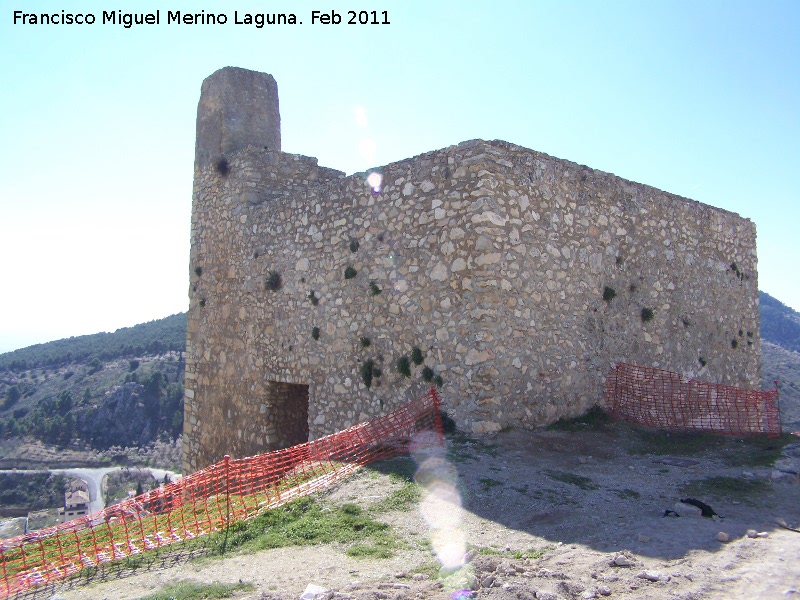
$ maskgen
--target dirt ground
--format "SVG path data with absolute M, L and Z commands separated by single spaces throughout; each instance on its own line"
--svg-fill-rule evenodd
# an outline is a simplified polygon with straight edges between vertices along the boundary
M 249 600 L 298 599 L 310 583 L 328 590 L 320 599 L 453 599 L 455 590 L 472 588 L 471 597 L 500 600 L 622 597 L 655 599 L 800 598 L 800 533 L 776 525 L 776 520 L 791 528 L 800 529 L 800 477 L 790 469 L 751 465 L 750 446 L 727 445 L 725 452 L 707 450 L 690 453 L 635 453 L 619 430 L 608 428 L 598 431 L 511 431 L 480 438 L 459 435 L 449 438 L 447 454 L 419 453 L 414 458 L 422 467 L 416 478 L 426 487 L 419 504 L 406 511 L 387 512 L 378 517 L 392 525 L 402 541 L 390 559 L 362 559 L 346 556 L 344 546 L 289 547 L 220 559 L 203 559 L 167 569 L 56 593 L 57 599 L 135 599 L 156 591 L 166 583 L 186 579 L 208 582 L 251 582 L 256 589 L 234 597 Z M 367 508 L 403 484 L 379 469 L 366 469 L 324 494 L 321 500 L 332 505 L 351 501 Z M 667 510 L 686 513 L 690 507 L 678 501 L 691 493 L 724 518 L 663 516 Z M 466 564 L 444 581 L 437 573 L 438 557 Z

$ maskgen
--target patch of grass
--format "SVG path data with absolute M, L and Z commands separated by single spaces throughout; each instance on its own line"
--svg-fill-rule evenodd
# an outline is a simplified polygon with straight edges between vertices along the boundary
M 634 455 L 697 455 L 709 449 L 716 448 L 723 441 L 720 436 L 706 432 L 678 431 L 670 431 L 650 429 L 634 425 L 621 425 L 620 430 L 627 431 L 627 435 L 623 434 L 628 453 Z
M 249 521 L 235 523 L 230 527 L 226 546 L 228 550 L 235 549 L 245 552 L 251 552 L 279 547 L 311 545 L 335 542 L 343 544 L 377 544 L 383 537 L 392 538 L 389 525 L 373 520 L 364 514 L 359 506 L 352 504 L 324 508 L 309 496 L 292 501 L 282 507 L 268 511 Z M 223 537 L 224 533 L 214 534 Z
M 413 482 L 417 468 L 413 459 L 408 456 L 401 456 L 382 460 L 365 467 L 369 470 L 378 472 L 387 475 L 394 481 L 398 483 L 404 483 Z
M 441 567 L 438 561 L 427 561 L 415 567 L 408 572 L 413 575 L 414 574 L 421 574 L 426 576 L 430 579 L 435 579 Z
M 531 548 L 521 551 L 506 551 L 491 547 L 476 547 L 475 550 L 480 554 L 486 556 L 505 556 L 512 557 L 519 560 L 524 558 L 535 559 L 541 558 L 549 552 L 555 549 L 553 546 L 547 546 L 543 548 Z
M 636 500 L 640 499 L 641 495 L 640 493 L 636 491 L 631 489 L 626 488 L 621 490 L 612 490 L 610 491 L 619 497 L 619 498 L 624 499 L 632 499 Z
M 693 481 L 682 487 L 681 492 L 686 495 L 699 497 L 712 496 L 719 498 L 728 498 L 740 500 L 745 500 L 768 493 L 771 489 L 771 485 L 767 480 L 719 476 Z
M 209 584 L 184 580 L 165 585 L 156 593 L 141 597 L 139 600 L 208 600 L 228 598 L 241 591 L 252 591 L 256 588 L 251 584 L 242 582 L 230 584 L 214 582 Z
M 699 456 L 710 455 L 721 459 L 730 466 L 754 467 L 770 466 L 781 457 L 783 447 L 797 439 L 788 434 L 776 437 L 758 436 L 737 437 L 698 431 L 673 431 L 655 430 L 631 424 L 617 423 L 615 427 L 629 454 L 636 455 L 650 454 L 655 455 Z
M 351 266 L 349 266 L 345 268 L 344 273 L 344 278 L 347 279 L 352 279 L 356 277 L 357 273 L 356 269 Z
M 606 286 L 604 288 L 603 295 L 603 299 L 605 302 L 609 302 L 616 296 L 616 292 L 613 288 Z
M 488 477 L 482 477 L 479 481 L 482 485 L 484 491 L 488 491 L 493 487 L 503 486 L 503 483 Z
M 594 483 L 590 478 L 566 472 L 547 469 L 544 471 L 546 475 L 558 481 L 570 484 L 585 490 L 596 490 L 600 488 L 600 486 Z
M 647 322 L 651 321 L 654 317 L 654 312 L 651 308 L 647 307 L 641 309 L 641 319 L 643 322 Z
M 359 341 L 362 348 L 366 348 L 370 346 L 371 342 L 370 338 L 366 337 L 360 337 Z
M 750 466 L 754 467 L 771 466 L 782 456 L 783 449 L 786 445 L 796 442 L 797 438 L 788 433 L 777 437 L 757 436 L 752 436 L 741 438 L 726 438 L 725 441 L 732 451 L 727 453 L 724 457 L 726 461 L 731 460 L 734 465 Z
M 364 544 L 357 544 L 349 548 L 346 552 L 348 556 L 356 558 L 372 558 L 387 559 L 392 557 L 394 553 L 391 542 L 386 543 Z
M 563 418 L 547 426 L 547 430 L 571 431 L 598 430 L 603 429 L 612 422 L 605 410 L 598 406 L 593 406 L 584 414 L 577 417 L 567 419 Z
M 415 507 L 419 502 L 421 495 L 421 490 L 420 486 L 412 482 L 407 482 L 401 487 L 395 490 L 388 496 L 370 506 L 370 512 L 378 514 L 389 511 L 408 511 Z
M 431 368 L 426 366 L 423 369 L 421 374 L 423 379 L 427 384 L 433 381 L 435 373 Z

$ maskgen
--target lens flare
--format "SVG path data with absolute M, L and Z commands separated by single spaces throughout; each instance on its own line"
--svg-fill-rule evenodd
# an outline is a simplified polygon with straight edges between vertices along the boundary
M 410 450 L 411 454 L 418 466 L 415 481 L 425 489 L 420 504 L 420 513 L 430 529 L 431 543 L 434 552 L 442 567 L 449 570 L 461 568 L 464 564 L 467 551 L 467 542 L 466 535 L 460 527 L 462 515 L 462 501 L 457 487 L 458 475 L 454 466 L 445 457 L 446 449 L 440 436 L 432 432 L 423 432 L 413 438 Z
M 366 182 L 372 188 L 375 193 L 379 193 L 381 188 L 382 180 L 382 174 L 375 172 L 373 172 L 368 175 Z

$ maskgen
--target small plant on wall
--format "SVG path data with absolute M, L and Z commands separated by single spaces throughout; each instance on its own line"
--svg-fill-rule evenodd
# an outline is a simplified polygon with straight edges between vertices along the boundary
M 362 348 L 366 348 L 370 346 L 371 342 L 370 338 L 366 337 L 361 337 L 360 340 L 360 344 Z
M 654 316 L 654 313 L 652 309 L 648 307 L 646 307 L 641 310 L 641 320 L 644 322 L 648 322 L 652 320 Z
M 352 253 L 356 253 L 358 250 L 360 246 L 358 240 L 352 239 L 349 244 L 349 248 Z
M 374 361 L 372 359 L 368 359 L 362 363 L 360 370 L 361 378 L 363 382 L 367 389 L 370 389 L 372 384 L 373 378 L 376 377 L 376 369 Z
M 418 347 L 413 347 L 411 355 L 411 359 L 414 364 L 418 366 L 423 363 L 424 359 L 421 349 Z
M 313 306 L 317 306 L 319 302 L 319 298 L 317 297 L 316 296 L 314 291 L 313 290 L 309 292 L 307 297 Z
M 215 169 L 220 176 L 225 177 L 230 173 L 230 165 L 227 159 L 223 156 L 217 159 L 214 165 Z
M 376 283 L 375 281 L 371 281 L 370 284 L 370 293 L 372 296 L 376 296 L 380 294 L 382 290 L 381 289 Z
M 344 271 L 344 278 L 347 279 L 352 279 L 356 277 L 357 273 L 356 269 L 351 266 L 348 266 Z
M 404 355 L 400 357 L 397 361 L 396 366 L 397 371 L 401 375 L 405 377 L 411 377 L 411 367 L 410 362 L 408 357 Z
M 604 287 L 603 296 L 603 300 L 606 302 L 610 302 L 616 296 L 616 292 L 613 288 L 606 286 Z
M 194 269 L 194 272 L 197 277 L 200 277 L 202 274 L 202 267 L 199 266 Z
M 421 374 L 423 379 L 426 383 L 431 383 L 434 379 L 435 374 L 432 368 L 426 366 L 423 369 Z
M 319 327 L 313 327 L 311 331 L 311 335 L 312 339 L 317 340 L 319 340 L 320 335 L 320 331 Z
M 276 271 L 269 271 L 266 278 L 265 283 L 265 289 L 271 291 L 276 291 L 282 288 L 282 279 L 280 273 Z

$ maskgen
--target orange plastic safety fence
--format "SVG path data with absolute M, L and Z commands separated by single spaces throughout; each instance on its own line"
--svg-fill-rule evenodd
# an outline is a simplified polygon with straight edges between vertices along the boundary
M 605 407 L 617 419 L 663 429 L 699 430 L 734 435 L 745 435 L 758 434 L 781 435 L 781 423 L 778 402 L 778 390 L 759 391 L 697 381 L 673 372 L 623 363 L 619 363 L 606 378 L 605 389 Z
M 432 386 L 427 393 L 397 410 L 329 436 L 289 448 L 240 459 L 225 458 L 219 462 L 179 480 L 85 517 L 0 542 L 0 598 L 11 597 L 46 584 L 63 580 L 85 569 L 99 566 L 225 529 L 231 523 L 249 519 L 266 510 L 322 489 L 371 462 L 405 453 L 414 434 L 431 430 L 441 441 L 442 431 L 439 396 Z

